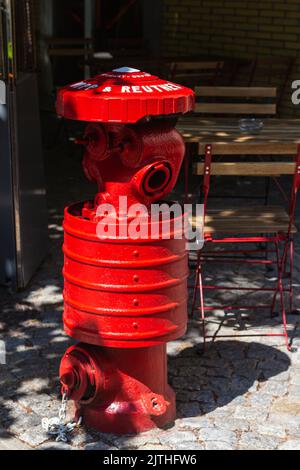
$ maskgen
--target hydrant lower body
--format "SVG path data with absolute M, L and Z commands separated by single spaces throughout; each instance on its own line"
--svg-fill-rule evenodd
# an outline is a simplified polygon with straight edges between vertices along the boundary
M 175 395 L 167 380 L 167 366 L 166 343 L 183 335 L 186 329 L 187 315 L 187 281 L 188 267 L 184 236 L 178 236 L 178 225 L 182 228 L 184 224 L 176 224 L 176 218 L 171 221 L 168 236 L 135 240 L 127 238 L 121 239 L 107 237 L 105 240 L 97 237 L 96 221 L 84 218 L 84 208 L 88 208 L 91 202 L 73 204 L 65 210 L 64 230 L 65 234 L 64 245 L 65 262 L 64 267 L 64 326 L 67 333 L 81 343 L 68 349 L 61 362 L 60 375 L 63 388 L 75 403 L 77 417 L 81 416 L 87 426 L 101 431 L 124 434 L 140 432 L 172 423 L 175 417 Z M 145 222 L 151 230 L 152 223 L 150 218 Z

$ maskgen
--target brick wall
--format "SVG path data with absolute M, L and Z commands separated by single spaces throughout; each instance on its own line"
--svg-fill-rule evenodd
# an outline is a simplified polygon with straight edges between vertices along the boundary
M 291 102 L 291 82 L 295 79 L 300 79 L 300 0 L 211 0 L 163 0 L 162 43 L 163 53 L 168 55 L 211 54 L 235 57 L 274 56 L 291 56 L 295 58 L 295 64 L 289 78 L 280 112 L 285 115 L 300 115 L 300 106 L 294 106 Z

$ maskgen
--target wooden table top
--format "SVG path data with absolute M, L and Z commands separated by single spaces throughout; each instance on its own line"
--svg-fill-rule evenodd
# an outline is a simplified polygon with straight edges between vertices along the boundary
M 294 119 L 258 118 L 258 120 L 262 120 L 264 124 L 262 130 L 255 132 L 245 132 L 240 130 L 239 125 L 240 117 L 232 118 L 205 118 L 198 115 L 188 115 L 180 118 L 176 127 L 183 136 L 186 143 L 198 143 L 199 153 L 204 154 L 206 144 L 212 144 L 212 153 L 216 155 L 248 155 L 252 154 L 295 155 L 300 143 L 300 119 Z

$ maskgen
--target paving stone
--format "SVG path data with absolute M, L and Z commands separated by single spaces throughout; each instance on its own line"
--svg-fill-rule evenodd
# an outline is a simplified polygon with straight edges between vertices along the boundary
M 285 425 L 286 433 L 290 439 L 300 439 L 300 424 L 296 422 L 290 422 L 286 424 Z
M 32 303 L 37 307 L 42 307 L 44 303 L 45 304 L 49 304 L 50 303 L 54 304 L 61 303 L 62 301 L 62 293 L 59 287 L 53 285 L 49 285 L 31 292 L 27 298 L 27 302 Z
M 258 372 L 257 369 L 258 360 L 253 358 L 248 358 L 240 360 L 235 360 L 233 365 L 234 369 L 234 373 L 235 375 L 239 375 L 245 378 L 256 378 Z
M 291 370 L 291 368 L 288 369 L 288 370 L 281 372 L 273 376 L 268 378 L 268 382 L 276 381 L 283 382 L 281 383 L 286 382 L 290 380 L 290 376 L 294 375 L 290 372 Z M 293 384 L 292 380 L 291 381 Z
M 206 379 L 209 384 L 213 381 L 217 379 L 226 380 L 230 383 L 230 379 L 231 380 L 234 373 L 231 369 L 226 370 L 225 368 L 224 370 L 217 368 L 210 368 L 207 370 Z
M 182 391 L 183 390 L 176 390 L 176 400 L 177 404 L 182 403 L 186 404 L 187 403 L 189 402 L 189 394 L 190 392 L 186 390 Z M 171 384 L 172 386 L 172 383 Z
M 233 450 L 236 448 L 235 445 L 231 445 L 230 443 L 221 441 L 221 442 L 208 441 L 204 443 L 205 449 L 206 450 Z
M 206 369 L 206 368 L 202 363 L 201 357 L 195 354 L 195 352 L 191 355 L 187 355 L 186 351 L 189 351 L 189 348 L 184 351 L 185 356 L 184 357 L 178 356 L 169 360 L 169 364 L 170 363 L 174 365 L 179 369 L 184 369 L 188 367 L 192 367 L 196 369 L 193 370 L 198 370 L 202 371 Z
M 233 362 L 237 359 L 245 359 L 245 350 L 246 349 L 233 347 L 232 344 L 224 343 L 219 342 L 217 347 L 221 357 Z
M 12 433 L 17 436 L 25 431 L 30 428 L 36 426 L 40 424 L 41 420 L 39 416 L 31 411 L 29 412 L 24 409 L 20 408 L 16 403 L 10 401 L 5 403 L 5 407 L 0 407 L 0 421 L 2 425 L 8 432 Z
M 274 398 L 273 394 L 263 393 L 265 392 L 264 388 L 262 392 L 262 390 L 260 390 L 254 393 L 249 394 L 247 398 L 247 402 L 249 405 L 257 406 L 259 405 L 263 407 L 269 407 L 271 404 Z
M 72 445 L 72 446 L 79 447 L 83 447 L 84 445 L 92 442 L 95 441 L 95 437 L 88 433 L 84 428 L 80 427 L 79 429 L 75 429 L 70 435 L 70 441 Z
M 60 450 L 60 451 L 71 450 L 77 450 L 77 448 L 73 447 L 72 446 L 70 443 L 56 442 L 55 440 L 48 442 L 41 445 L 36 448 L 36 450 L 47 450 L 47 451 L 51 450 L 55 451 Z
M 262 371 L 264 374 L 266 378 L 279 374 L 284 371 L 288 368 L 284 363 L 284 366 L 281 362 L 276 359 L 272 360 L 271 359 L 269 360 L 261 361 L 258 366 L 258 369 Z
M 159 444 L 160 442 L 159 435 L 160 437 L 160 432 L 157 430 L 151 430 L 151 431 L 143 433 L 133 436 L 123 436 L 117 437 L 114 441 L 114 445 L 120 449 L 126 449 L 130 448 L 135 449 L 141 446 L 149 444 Z
M 178 341 L 172 341 L 167 344 L 167 352 L 168 356 L 175 356 L 175 357 L 179 354 L 182 349 L 182 343 L 179 339 Z
M 172 450 L 172 448 L 168 446 L 164 445 L 153 444 L 149 444 L 144 446 L 143 446 L 138 449 L 140 450 L 149 451 L 153 450 L 154 451 L 159 451 Z
M 185 451 L 190 450 L 195 451 L 199 450 L 203 450 L 205 449 L 205 445 L 194 441 L 190 442 L 180 443 L 176 445 L 176 450 L 181 450 Z
M 224 420 L 230 417 L 232 417 L 235 409 L 235 407 L 232 408 L 232 407 L 224 405 L 220 405 L 211 410 L 210 411 L 210 412 L 205 415 L 208 419 L 213 420 L 222 419 Z
M 300 439 L 298 440 L 289 440 L 283 443 L 282 443 L 278 446 L 278 450 L 300 450 Z
M 221 358 L 216 353 L 216 357 L 209 357 L 204 355 L 199 359 L 198 357 L 198 361 L 200 361 L 202 367 L 204 367 L 207 371 L 215 369 L 220 369 L 229 367 L 229 365 L 228 361 Z
M 289 413 L 279 412 L 270 411 L 268 415 L 267 421 L 270 423 L 275 424 L 281 425 L 285 428 L 292 427 L 290 428 L 300 427 L 300 419 L 299 415 L 293 415 L 293 413 Z
M 117 447 L 114 447 L 103 442 L 92 442 L 94 443 L 89 443 L 84 446 L 84 450 L 96 451 L 103 450 L 118 450 Z
M 298 419 L 300 419 L 300 402 L 297 398 L 295 399 L 290 399 L 288 395 L 287 397 L 275 400 L 270 410 L 270 414 L 274 415 L 278 414 L 286 414 L 290 416 L 292 416 Z
M 49 435 L 42 430 L 41 425 L 37 425 L 39 426 L 32 427 L 28 429 L 23 433 L 21 433 L 18 437 L 21 441 L 28 445 L 32 447 L 36 447 L 49 440 Z
M 252 381 L 250 381 L 241 377 L 236 377 L 236 376 L 232 378 L 230 385 L 230 390 L 234 391 L 235 394 L 241 394 L 241 395 L 247 392 L 250 388 L 252 384 Z
M 206 370 L 204 367 L 194 366 L 188 366 L 184 367 L 178 367 L 178 374 L 179 376 L 188 377 L 193 376 L 198 377 L 202 377 L 206 374 Z
M 223 394 L 227 392 L 228 392 L 229 389 L 231 384 L 231 381 L 225 378 L 216 377 L 212 377 L 210 381 L 210 386 L 212 391 L 217 394 Z
M 253 432 L 246 432 L 241 434 L 242 435 L 239 441 L 238 448 L 242 450 L 276 450 L 279 445 L 282 441 L 278 439 L 274 438 L 274 436 L 270 437 L 262 435 L 257 434 Z
M 237 432 L 245 431 L 249 431 L 252 425 L 251 423 L 246 420 L 228 417 L 225 419 L 218 419 L 218 418 L 213 421 L 216 428 L 222 428 L 226 430 L 233 431 L 239 431 Z
M 22 381 L 22 382 L 18 388 L 18 393 L 21 394 L 33 393 L 40 392 L 40 393 L 46 390 L 48 390 L 49 386 L 49 378 L 44 377 L 44 378 L 37 377 L 26 380 Z
M 215 403 L 215 400 L 214 395 L 211 391 L 207 390 L 199 390 L 201 391 L 191 392 L 190 393 L 190 400 L 194 401 L 198 401 L 200 404 L 203 403 Z
M 203 386 L 203 382 L 200 378 L 192 377 L 174 377 L 172 381 L 172 385 L 177 391 L 177 389 L 190 390 L 190 391 L 197 390 L 201 390 Z
M 3 450 L 29 450 L 32 448 L 31 447 L 22 442 L 18 439 L 15 438 L 4 429 L 3 430 L 0 426 L 0 451 Z
M 300 386 L 300 374 L 294 371 L 291 373 L 290 382 L 291 384 Z
M 300 400 L 300 385 L 294 385 L 294 384 L 290 386 L 288 390 L 289 390 L 289 396 L 292 400 L 293 399 L 295 398 Z
M 196 417 L 189 417 L 178 420 L 178 427 L 181 428 L 187 428 L 191 430 L 196 430 L 202 428 L 208 427 L 212 427 L 213 425 L 213 421 L 208 419 L 204 416 L 198 416 Z
M 274 350 L 267 350 L 270 348 L 268 348 L 262 344 L 258 344 L 255 340 L 255 343 L 249 345 L 249 347 L 247 351 L 247 356 L 248 358 L 261 359 L 261 360 L 270 358 L 270 360 L 276 356 L 276 352 L 274 348 Z
M 36 413 L 38 415 L 44 416 L 48 416 L 47 414 L 51 409 L 55 409 L 57 414 L 59 407 L 59 402 L 54 400 L 50 395 L 46 394 L 37 394 L 29 393 L 28 395 L 21 397 L 18 401 L 19 406 L 27 411 Z
M 159 437 L 160 442 L 162 445 L 166 445 L 171 446 L 171 447 L 176 449 L 176 446 L 182 443 L 187 442 L 191 443 L 197 441 L 197 439 L 194 433 L 190 431 L 165 431 L 167 432 L 162 432 Z
M 181 417 L 186 417 L 197 416 L 201 414 L 201 409 L 199 403 L 195 402 L 189 402 L 178 406 L 177 409 L 177 415 Z
M 1 364 L 0 369 L 0 383 L 1 393 L 2 397 L 7 396 L 6 391 L 12 387 L 15 389 L 16 378 L 9 370 L 7 366 Z
M 232 448 L 237 444 L 237 438 L 235 433 L 227 429 L 221 428 L 212 427 L 210 428 L 203 428 L 198 431 L 197 432 L 199 439 L 205 443 L 206 447 L 209 442 L 218 443 L 221 445 L 226 444 Z
M 224 393 L 224 394 L 221 393 L 220 395 L 217 399 L 217 404 L 223 409 L 218 409 L 216 411 L 220 410 L 221 413 L 225 413 L 225 408 L 228 414 L 232 414 L 232 410 L 238 405 L 245 405 L 247 404 L 247 400 L 245 396 L 243 395 L 237 395 L 232 389 L 232 391 Z
M 234 414 L 234 418 L 241 419 L 245 419 L 249 421 L 258 421 L 256 420 L 262 421 L 266 419 L 268 414 L 268 412 L 265 408 L 261 407 L 247 406 L 237 406 L 235 411 Z
M 264 424 L 259 424 L 255 427 L 254 428 L 260 435 L 273 436 L 284 439 L 285 437 L 286 439 L 286 432 L 284 427 L 279 425 L 274 425 L 266 423 L 262 423 Z
M 127 436 L 122 436 L 113 434 L 111 433 L 107 433 L 96 431 L 89 429 L 86 431 L 94 437 L 93 441 L 96 442 L 103 442 L 114 447 L 116 447 L 116 441 L 121 438 Z M 128 436 L 131 437 L 133 436 Z

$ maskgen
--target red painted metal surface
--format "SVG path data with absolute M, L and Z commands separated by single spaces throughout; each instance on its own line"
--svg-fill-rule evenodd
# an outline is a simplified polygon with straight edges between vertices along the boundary
M 97 220 L 86 220 L 81 217 L 83 204 L 79 204 L 66 208 L 65 213 L 64 230 L 65 234 L 64 245 L 65 262 L 64 267 L 64 323 L 66 332 L 77 339 L 91 344 L 121 348 L 144 347 L 158 344 L 175 339 L 184 333 L 186 325 L 187 281 L 188 269 L 184 238 L 174 239 L 178 234 L 175 227 L 170 229 L 169 239 L 161 240 L 162 230 L 160 226 L 160 240 L 142 239 L 133 240 L 128 237 L 113 239 L 99 239 L 97 235 Z M 147 219 L 145 223 L 149 228 L 148 233 L 151 233 L 151 221 Z
M 99 192 L 96 198 L 96 205 L 103 203 L 112 204 L 119 212 L 119 196 L 126 196 L 128 205 L 139 202 L 148 206 L 153 202 L 161 199 L 171 191 L 176 183 L 184 156 L 185 147 L 182 137 L 174 127 L 174 120 L 153 120 L 147 123 L 141 122 L 135 125 L 104 125 L 95 123 L 88 125 L 85 134 L 86 150 L 83 162 L 83 166 L 86 176 L 97 184 Z
M 179 85 L 170 84 L 142 72 L 129 70 L 115 71 L 63 89 L 58 94 L 57 112 L 66 118 L 90 121 L 83 137 L 76 142 L 85 146 L 83 169 L 89 179 L 97 183 L 98 192 L 93 200 L 74 204 L 65 209 L 64 230 L 64 326 L 66 333 L 82 342 L 67 351 L 61 362 L 60 375 L 63 389 L 75 403 L 78 415 L 83 416 L 84 423 L 98 430 L 117 433 L 139 432 L 171 423 L 175 416 L 175 395 L 167 383 L 166 342 L 178 338 L 185 332 L 187 320 L 187 284 L 188 266 L 184 235 L 184 214 L 174 216 L 167 229 L 162 216 L 154 220 L 148 215 L 153 202 L 161 200 L 174 188 L 184 156 L 184 142 L 174 127 L 176 123 L 174 115 L 192 110 L 194 100 L 194 92 Z M 129 235 L 128 222 L 134 221 L 134 214 L 131 210 L 133 204 L 142 206 L 149 212 L 138 220 L 143 237 L 138 238 Z M 104 233 L 102 224 L 106 219 L 108 224 Z M 166 213 L 170 203 L 165 203 Z
M 78 346 L 72 347 L 66 352 L 61 363 L 60 374 L 62 383 L 70 398 L 76 400 L 76 418 L 82 417 L 89 426 L 105 432 L 112 432 L 117 434 L 142 432 L 174 420 L 175 414 L 175 394 L 167 382 L 167 365 L 165 344 L 158 346 L 134 349 L 100 348 L 80 343 Z M 74 386 L 75 381 L 78 386 L 75 390 Z
M 61 89 L 58 94 L 57 105 L 57 113 L 67 119 L 98 122 L 133 123 L 150 116 L 159 116 L 185 113 L 192 110 L 194 106 L 194 95 L 193 91 L 183 86 L 166 81 L 141 71 L 124 67 L 108 73 L 104 73 L 91 79 L 76 83 Z

